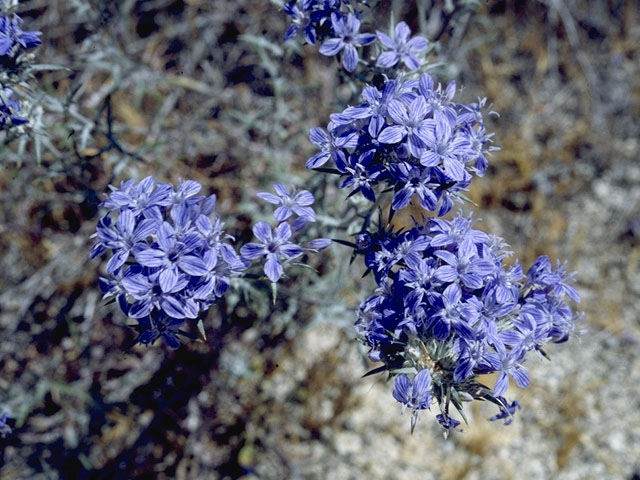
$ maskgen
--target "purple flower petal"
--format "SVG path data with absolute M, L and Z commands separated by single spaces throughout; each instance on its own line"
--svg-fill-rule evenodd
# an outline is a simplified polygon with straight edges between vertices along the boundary
M 346 44 L 344 48 L 344 52 L 343 56 L 342 63 L 345 69 L 349 72 L 353 72 L 357 68 L 358 60 L 358 53 L 355 47 L 350 44 Z
M 267 223 L 262 221 L 256 223 L 252 229 L 255 236 L 262 242 L 266 244 L 270 242 L 273 238 L 273 234 L 270 225 Z
M 293 210 L 287 206 L 281 206 L 276 209 L 274 213 L 274 218 L 279 222 L 283 222 L 293 214 Z
M 280 223 L 276 228 L 275 232 L 275 236 L 279 239 L 285 241 L 290 239 L 292 235 L 291 226 L 287 223 Z
M 390 144 L 394 144 L 398 143 L 402 141 L 406 134 L 406 127 L 397 125 L 388 127 L 383 130 L 378 137 L 378 141 L 382 143 Z
M 295 195 L 294 200 L 298 205 L 304 206 L 308 206 L 314 203 L 314 198 L 312 193 L 306 190 L 302 190 Z
M 409 396 L 411 387 L 411 383 L 406 374 L 401 374 L 396 377 L 394 381 L 393 396 L 398 402 L 405 404 L 409 404 Z
M 107 265 L 106 269 L 108 273 L 113 274 L 125 263 L 129 255 L 129 250 L 122 249 L 117 251 L 114 255 L 109 261 Z
M 163 251 L 153 248 L 149 248 L 144 250 L 138 251 L 134 255 L 137 262 L 141 265 L 148 267 L 160 267 L 164 265 L 165 254 Z
M 385 47 L 389 49 L 395 49 L 396 45 L 396 43 L 393 39 L 383 32 L 377 31 L 377 37 L 381 44 Z
M 159 278 L 159 282 L 161 290 L 166 293 L 172 291 L 178 281 L 178 272 L 175 266 L 170 267 L 166 268 L 160 273 Z
M 378 58 L 376 62 L 376 66 L 384 68 L 390 68 L 397 64 L 400 59 L 400 57 L 398 53 L 392 50 L 390 51 L 386 51 L 381 53 Z
M 204 261 L 200 258 L 194 255 L 182 255 L 178 262 L 178 266 L 186 273 L 193 276 L 200 276 L 204 275 L 209 271 Z
M 253 243 L 248 243 L 241 247 L 240 253 L 241 253 L 242 257 L 252 260 L 260 257 L 265 255 L 268 251 L 263 244 Z
M 303 253 L 303 249 L 300 246 L 292 244 L 284 244 L 279 249 L 279 253 L 284 257 L 291 259 L 301 255 Z
M 413 196 L 413 191 L 408 188 L 403 188 L 395 193 L 392 202 L 392 208 L 397 211 L 403 209 L 408 206 Z
M 307 244 L 305 248 L 307 249 L 314 250 L 321 250 L 329 246 L 332 242 L 332 240 L 327 238 L 318 238 L 311 241 Z
M 259 192 L 261 193 L 257 193 L 257 196 L 263 200 L 273 204 L 279 204 L 281 199 L 276 195 L 266 192 Z
M 342 39 L 338 38 L 332 38 L 327 40 L 323 43 L 319 49 L 319 53 L 326 56 L 333 56 L 340 52 L 344 47 L 345 45 Z
M 264 268 L 264 272 L 271 282 L 275 283 L 279 280 L 283 273 L 283 269 L 276 255 L 269 253 L 267 257 Z

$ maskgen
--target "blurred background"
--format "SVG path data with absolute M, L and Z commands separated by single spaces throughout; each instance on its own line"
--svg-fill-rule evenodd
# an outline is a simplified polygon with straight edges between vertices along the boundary
M 496 412 L 477 404 L 470 413 L 470 426 L 444 440 L 433 413 L 424 412 L 414 434 L 383 377 L 360 377 L 371 368 L 352 328 L 356 308 L 372 285 L 357 262 L 348 267 L 349 252 L 337 244 L 321 257 L 314 283 L 285 285 L 283 299 L 274 308 L 257 299 L 230 299 L 211 309 L 205 323 L 208 341 L 190 343 L 173 352 L 162 345 L 122 349 L 135 336 L 121 313 L 101 300 L 97 279 L 104 266 L 87 259 L 102 197 L 109 184 L 150 175 L 170 183 L 186 177 L 203 183 L 205 193 L 216 193 L 227 231 L 243 242 L 251 239 L 250 224 L 267 216 L 255 206 L 255 192 L 268 190 L 273 181 L 305 187 L 318 182 L 303 166 L 315 149 L 307 138 L 309 127 L 326 125 L 330 113 L 340 111 L 354 94 L 340 79 L 336 60 L 319 55 L 315 47 L 280 42 L 289 22 L 276 2 L 240 0 L 33 0 L 21 2 L 25 28 L 43 31 L 38 61 L 70 68 L 38 74 L 48 131 L 40 165 L 29 148 L 21 157 L 13 144 L 0 146 L 0 408 L 10 413 L 13 433 L 0 440 L 0 479 L 218 479 L 216 478 L 640 479 L 640 213 L 640 2 L 633 0 L 489 0 L 460 13 L 458 0 L 382 1 L 362 31 L 386 30 L 390 11 L 431 40 L 439 39 L 434 73 L 439 81 L 457 80 L 463 102 L 486 96 L 500 116 L 489 120 L 500 150 L 493 155 L 486 177 L 474 180 L 470 194 L 479 228 L 504 237 L 526 267 L 540 254 L 567 261 L 571 272 L 576 270 L 585 318 L 569 343 L 550 347 L 551 362 L 532 358 L 527 364 L 533 381 L 526 391 L 512 385 L 508 395 L 524 407 L 510 427 L 485 420 Z M 344 202 L 344 194 L 331 187 L 322 201 L 327 209 Z

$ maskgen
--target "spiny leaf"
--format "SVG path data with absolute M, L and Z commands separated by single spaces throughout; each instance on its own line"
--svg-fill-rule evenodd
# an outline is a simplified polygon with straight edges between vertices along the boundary
M 335 242 L 355 249 L 357 248 L 357 245 L 351 242 L 345 240 L 333 238 L 331 240 Z
M 362 377 L 363 378 L 379 373 L 381 373 L 387 370 L 387 366 L 385 365 L 378 367 L 371 370 L 364 374 Z
M 342 175 L 343 173 L 336 169 L 320 167 L 317 167 L 312 169 L 314 171 L 331 174 Z
M 199 319 L 197 323 L 197 328 L 200 335 L 200 339 L 204 342 L 206 342 L 206 335 L 204 327 L 203 320 L 201 319 Z

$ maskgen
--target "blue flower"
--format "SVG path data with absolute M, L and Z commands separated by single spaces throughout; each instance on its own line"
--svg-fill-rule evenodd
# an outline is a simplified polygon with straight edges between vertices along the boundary
M 19 16 L 14 14 L 11 19 L 6 15 L 0 15 L 0 56 L 13 56 L 15 52 L 21 48 L 25 50 L 32 48 L 41 44 L 40 36 L 42 32 L 36 31 L 24 31 L 21 27 L 23 21 Z
M 160 283 L 160 270 L 147 268 L 136 274 L 125 277 L 122 281 L 122 285 L 135 301 L 129 309 L 128 316 L 135 318 L 142 318 L 150 315 L 153 309 L 161 310 L 171 317 L 180 318 L 196 318 L 198 311 L 192 299 L 183 298 L 180 294 L 189 284 L 189 278 L 180 272 L 174 285 L 168 289 L 163 289 Z
M 402 261 L 410 268 L 419 264 L 422 258 L 423 252 L 430 246 L 429 238 L 424 235 L 415 235 L 415 232 L 408 232 L 408 233 L 399 237 L 393 250 L 395 261 Z
M 544 325 L 538 325 L 533 314 L 526 311 L 521 311 L 517 319 L 513 319 L 512 323 L 515 328 L 505 330 L 499 333 L 499 338 L 503 343 L 511 348 L 514 356 L 518 356 L 518 352 L 523 355 L 527 352 L 541 346 L 546 340 L 548 336 L 548 331 Z
M 472 229 L 472 222 L 471 217 L 465 218 L 460 213 L 451 220 L 447 220 L 435 218 L 431 219 L 429 224 L 432 237 L 431 241 L 431 245 L 435 247 L 443 247 L 452 245 L 471 244 L 486 244 L 489 240 L 487 234 L 478 230 Z
M 424 134 L 423 141 L 426 148 L 420 156 L 420 162 L 423 166 L 432 167 L 438 167 L 442 165 L 444 173 L 451 179 L 455 181 L 463 180 L 465 176 L 465 166 L 466 160 L 460 161 L 467 158 L 469 144 L 467 138 L 463 135 L 456 135 L 450 125 L 447 121 L 438 121 L 428 129 L 424 130 Z
M 432 397 L 431 388 L 431 377 L 428 369 L 423 369 L 414 377 L 413 381 L 409 380 L 408 376 L 404 374 L 398 375 L 394 381 L 393 396 L 399 403 L 403 404 L 402 411 L 408 408 L 413 410 L 428 409 L 430 405 Z
M 494 342 L 496 353 L 487 355 L 492 357 L 492 364 L 499 362 L 499 367 L 495 370 L 500 372 L 493 391 L 494 396 L 501 396 L 507 391 L 509 381 L 507 377 L 512 376 L 519 388 L 526 388 L 529 384 L 529 376 L 526 370 L 520 363 L 524 358 L 524 352 L 519 349 L 507 351 L 505 345 L 501 342 Z
M 339 114 L 333 114 L 331 117 L 334 122 L 341 125 L 348 124 L 355 120 L 363 120 L 368 121 L 367 131 L 372 138 L 377 138 L 381 130 L 385 125 L 385 118 L 388 114 L 388 105 L 390 101 L 397 98 L 397 89 L 398 83 L 392 80 L 385 82 L 382 92 L 373 86 L 366 86 L 362 93 L 363 104 L 358 106 L 353 106 L 349 107 Z
M 137 262 L 146 267 L 160 267 L 159 282 L 161 289 L 165 292 L 171 291 L 179 281 L 181 271 L 189 275 L 200 276 L 207 272 L 207 267 L 195 251 L 201 244 L 201 238 L 197 233 L 192 232 L 179 238 L 172 225 L 164 221 L 157 232 L 157 241 L 146 248 L 140 249 L 134 253 Z
M 475 245 L 470 243 L 461 243 L 458 247 L 457 255 L 445 250 L 434 251 L 434 255 L 443 260 L 446 265 L 440 266 L 436 271 L 436 278 L 443 282 L 455 282 L 459 280 L 463 285 L 470 289 L 476 289 L 481 288 L 488 278 L 491 275 L 496 271 L 496 267 L 491 261 L 483 259 L 477 255 L 477 249 Z
M 499 148 L 487 145 L 492 141 L 493 134 L 486 134 L 484 126 L 481 125 L 477 128 L 465 127 L 461 133 L 465 136 L 469 144 L 468 151 L 468 161 L 464 163 L 473 162 L 472 168 L 478 176 L 483 176 L 487 168 L 488 164 L 487 156 Z M 459 116 L 457 120 L 461 120 Z
M 283 6 L 284 12 L 293 19 L 293 23 L 287 30 L 284 36 L 285 41 L 294 37 L 301 31 L 306 42 L 310 44 L 315 44 L 317 40 L 325 38 L 334 34 L 330 19 L 332 14 L 339 12 L 341 5 L 341 0 L 292 0 L 287 2 Z
M 136 217 L 142 215 L 147 218 L 162 220 L 161 209 L 171 204 L 169 197 L 172 190 L 172 186 L 168 184 L 156 183 L 154 177 L 150 176 L 145 178 L 137 184 L 133 179 L 122 182 L 119 189 L 110 185 L 111 194 L 105 200 L 101 205 L 111 211 L 118 211 L 124 209 L 130 209 Z
M 7 412 L 3 412 L 1 416 L 0 417 L 0 437 L 4 438 L 7 435 L 12 433 L 12 429 L 11 428 L 7 423 L 9 416 Z
M 201 201 L 204 197 L 196 197 L 197 193 L 199 193 L 202 188 L 201 184 L 192 180 L 185 180 L 179 179 L 178 185 L 176 190 L 170 189 L 168 197 L 169 204 L 179 205 L 184 204 L 192 205 Z
M 435 416 L 437 420 L 442 427 L 447 430 L 454 429 L 461 424 L 460 423 L 459 421 L 447 416 L 440 414 L 439 414 Z
M 363 184 L 362 192 L 368 199 L 375 198 L 374 185 L 385 183 L 388 188 L 382 190 L 395 192 L 392 204 L 394 210 L 407 207 L 414 193 L 418 193 L 422 207 L 442 216 L 450 211 L 454 201 L 462 197 L 460 193 L 468 190 L 473 174 L 482 175 L 487 168 L 487 156 L 494 148 L 488 145 L 492 135 L 484 132 L 481 110 L 485 101 L 469 105 L 452 103 L 456 90 L 455 82 L 444 88 L 439 85 L 435 88 L 433 79 L 424 73 L 418 80 L 385 79 L 383 84 L 366 85 L 361 93 L 362 103 L 331 115 L 327 133 L 319 128 L 311 129 L 310 139 L 322 149 L 307 161 L 307 168 L 319 168 L 332 158 L 340 173 L 349 173 L 349 184 Z M 367 166 L 357 159 L 365 155 Z M 348 165 L 355 171 L 345 171 Z
M 317 238 L 310 241 L 305 245 L 304 250 L 316 252 L 328 247 L 332 242 L 332 240 L 327 238 Z
M 458 125 L 456 110 L 452 101 L 456 91 L 456 84 L 454 81 L 450 82 L 444 90 L 440 84 L 435 89 L 433 79 L 429 74 L 423 73 L 418 81 L 418 90 L 425 99 L 427 103 L 427 109 L 433 119 L 439 122 L 447 122 L 451 125 Z
M 488 399 L 494 402 L 507 391 L 510 376 L 520 388 L 525 388 L 529 382 L 528 374 L 523 365 L 529 352 L 542 349 L 547 342 L 566 342 L 577 318 L 565 302 L 571 299 L 567 291 L 573 279 L 565 274 L 564 264 L 554 270 L 547 258 L 538 259 L 530 271 L 526 285 L 519 284 L 523 273 L 518 264 L 506 269 L 503 262 L 510 248 L 502 240 L 472 228 L 472 220 L 459 215 L 450 220 L 431 218 L 423 225 L 416 220 L 412 228 L 404 232 L 396 232 L 383 226 L 376 232 L 364 232 L 359 235 L 366 240 L 362 247 L 355 245 L 356 252 L 365 253 L 365 264 L 374 274 L 377 285 L 376 293 L 361 304 L 356 327 L 359 339 L 370 347 L 369 358 L 383 362 L 388 370 L 411 367 L 421 370 L 426 365 L 437 364 L 438 375 L 432 377 L 431 393 L 440 405 L 448 405 L 450 396 L 448 389 L 456 390 L 455 407 L 464 399 Z M 409 379 L 398 377 L 393 395 L 408 404 Z M 477 376 L 498 372 L 498 378 L 493 392 L 476 384 Z M 443 413 L 440 420 L 445 429 L 455 428 L 459 423 Z
M 26 118 L 19 115 L 20 109 L 20 105 L 18 99 L 11 98 L 14 92 L 9 88 L 4 88 L 0 97 L 0 127 L 17 126 L 22 125 L 28 122 Z
M 288 242 L 292 235 L 291 226 L 287 223 L 280 223 L 273 232 L 271 228 L 266 222 L 259 222 L 254 225 L 253 230 L 254 235 L 260 240 L 260 243 L 247 243 L 241 249 L 241 255 L 246 259 L 251 260 L 266 256 L 264 271 L 271 282 L 277 282 L 283 274 L 283 267 L 281 262 L 295 258 L 303 254 L 303 249 L 299 246 Z
M 177 335 L 180 335 L 191 338 L 189 334 L 180 328 L 184 323 L 184 319 L 180 319 L 172 318 L 161 313 L 147 317 L 137 318 L 138 324 L 134 328 L 140 333 L 135 342 L 145 345 L 152 345 L 158 338 L 162 338 L 165 344 L 171 348 L 176 349 L 181 345 Z
M 315 27 L 312 21 L 311 14 L 316 3 L 316 0 L 292 0 L 284 4 L 283 7 L 284 12 L 292 18 L 294 22 L 287 30 L 284 36 L 284 40 L 288 40 L 296 36 L 301 30 L 307 43 L 314 45 L 316 42 L 316 34 Z
M 314 210 L 310 207 L 314 201 L 314 197 L 309 191 L 305 190 L 296 193 L 295 187 L 291 193 L 283 184 L 277 183 L 273 185 L 277 195 L 265 192 L 257 193 L 258 197 L 268 202 L 279 206 L 274 213 L 274 218 L 279 222 L 284 221 L 294 214 L 305 219 L 309 222 L 316 222 Z
M 513 422 L 513 417 L 518 409 L 521 409 L 521 405 L 516 400 L 510 403 L 503 397 L 497 397 L 497 400 L 501 402 L 504 405 L 501 408 L 499 413 L 489 418 L 490 421 L 494 421 L 498 420 L 505 419 L 504 425 L 509 425 Z
M 356 46 L 361 46 L 368 45 L 374 42 L 376 38 L 375 34 L 364 33 L 362 34 L 358 33 L 360 26 L 360 19 L 355 15 L 351 13 L 345 16 L 335 13 L 331 14 L 331 22 L 334 32 L 335 38 L 330 38 L 323 43 L 319 50 L 320 53 L 326 56 L 334 56 L 344 50 L 342 61 L 343 66 L 348 72 L 352 72 L 356 69 L 358 61 L 358 54 Z
M 142 267 L 132 265 L 125 269 L 121 268 L 112 274 L 112 278 L 99 276 L 99 284 L 100 288 L 103 293 L 103 300 L 114 296 L 119 306 L 125 315 L 128 315 L 130 307 L 127 298 L 128 291 L 127 290 L 122 283 L 126 277 L 134 275 L 142 270 Z
M 115 297 L 124 314 L 139 321 L 138 329 L 144 329 L 139 340 L 143 343 L 150 343 L 161 335 L 171 346 L 176 346 L 175 327 L 187 319 L 194 319 L 226 292 L 230 285 L 230 278 L 240 274 L 249 266 L 226 241 L 233 238 L 223 232 L 223 224 L 216 214 L 212 221 L 217 196 L 198 196 L 202 186 L 193 180 L 180 181 L 176 189 L 171 185 L 157 183 L 151 176 L 138 183 L 131 179 L 121 183 L 120 188 L 110 187 L 112 192 L 102 204 L 111 211 L 98 222 L 96 235 L 99 241 L 92 248 L 90 255 L 93 259 L 107 250 L 111 250 L 112 255 L 107 265 L 108 276 L 100 278 L 100 285 L 106 297 Z
M 377 33 L 378 39 L 386 50 L 379 55 L 375 66 L 386 68 L 390 68 L 394 66 L 401 60 L 408 69 L 415 71 L 420 67 L 420 62 L 416 54 L 425 50 L 428 46 L 428 41 L 421 36 L 417 36 L 410 39 L 411 31 L 405 22 L 400 22 L 396 25 L 393 38 L 379 31 Z
M 311 169 L 317 168 L 325 164 L 330 158 L 336 161 L 340 158 L 344 159 L 344 154 L 341 148 L 351 148 L 355 146 L 357 141 L 357 136 L 353 134 L 347 137 L 343 137 L 333 138 L 332 134 L 328 134 L 321 128 L 315 127 L 310 130 L 309 137 L 311 142 L 321 148 L 321 151 L 312 156 L 306 163 L 306 168 Z
M 464 418 L 463 401 L 488 400 L 501 406 L 501 412 L 491 419 L 506 419 L 507 425 L 519 404 L 509 403 L 501 396 L 508 388 L 510 376 L 521 389 L 529 385 L 529 376 L 524 366 L 530 351 L 541 351 L 547 342 L 565 342 L 582 316 L 575 314 L 567 302 L 580 300 L 572 274 L 566 273 L 566 263 L 553 266 L 547 257 L 540 257 L 524 276 L 518 261 L 508 268 L 503 261 L 512 253 L 502 240 L 473 228 L 473 219 L 456 215 L 451 221 L 438 218 L 415 220 L 413 228 L 396 230 L 391 220 L 396 211 L 408 208 L 416 194 L 421 207 L 440 217 L 451 211 L 454 201 L 464 200 L 474 175 L 483 176 L 487 169 L 493 134 L 486 131 L 483 117 L 487 99 L 468 104 L 456 103 L 457 83 L 437 84 L 429 74 L 406 74 L 420 69 L 420 54 L 429 47 L 426 38 L 412 37 L 407 23 L 399 22 L 390 34 L 376 32 L 381 48 L 371 80 L 361 89 L 361 103 L 331 114 L 327 130 L 312 128 L 309 139 L 321 149 L 307 161 L 307 167 L 331 174 L 341 173 L 340 188 L 351 187 L 350 196 L 359 193 L 372 202 L 383 202 L 387 194 L 391 209 L 385 226 L 381 213 L 378 224 L 370 221 L 371 211 L 365 216 L 363 226 L 354 243 L 342 241 L 364 257 L 365 275 L 372 272 L 377 285 L 374 293 L 361 303 L 356 324 L 357 338 L 370 348 L 369 357 L 392 375 L 411 370 L 419 372 L 413 379 L 403 373 L 394 379 L 393 397 L 412 410 L 412 432 L 419 410 L 427 408 L 433 398 L 442 408 L 437 420 L 448 431 L 461 423 L 448 415 L 452 404 Z M 355 71 L 359 63 L 357 48 L 372 40 L 359 34 L 360 19 L 355 1 L 348 5 L 349 14 L 338 13 L 340 1 L 330 2 L 332 22 L 314 22 L 313 14 L 320 11 L 319 2 L 303 2 L 294 20 L 325 29 L 317 38 L 328 38 L 319 49 L 324 56 L 343 53 L 342 62 L 347 71 Z M 263 198 L 279 206 L 279 219 L 286 220 L 295 212 L 288 204 L 296 202 L 288 191 L 280 195 L 262 194 Z M 479 375 L 498 373 L 493 391 L 478 382 Z M 264 244 L 254 248 L 253 256 L 265 256 Z M 336 168 L 319 168 L 332 159 Z M 308 9 L 308 22 L 301 14 Z M 397 72 L 396 78 L 389 78 L 390 72 Z M 302 218 L 293 221 L 294 230 Z M 380 68 L 394 69 L 385 74 Z
M 400 142 L 406 137 L 410 153 L 416 157 L 420 157 L 421 152 L 426 146 L 423 140 L 432 127 L 433 120 L 426 118 L 428 113 L 426 101 L 423 97 L 417 97 L 407 106 L 398 100 L 394 100 L 389 103 L 388 109 L 388 113 L 395 124 L 389 126 L 382 130 L 378 138 L 381 143 L 396 144 Z
M 406 207 L 410 202 L 414 194 L 418 195 L 420 205 L 425 209 L 431 211 L 436 208 L 437 200 L 436 196 L 433 191 L 435 184 L 431 183 L 431 176 L 428 169 L 423 169 L 413 166 L 409 167 L 404 163 L 394 164 L 393 175 L 398 181 L 397 186 L 401 187 L 394 195 L 392 202 L 392 208 L 395 210 L 400 210 Z
M 133 214 L 130 210 L 122 210 L 119 215 L 115 225 L 112 226 L 110 217 L 104 217 L 98 222 L 97 231 L 98 242 L 92 249 L 90 253 L 90 258 L 95 258 L 103 252 L 107 247 L 113 251 L 113 255 L 107 265 L 107 272 L 112 274 L 123 265 L 131 254 L 146 248 L 145 240 L 157 230 L 157 224 L 155 220 L 148 219 L 144 219 L 137 223 Z
M 548 283 L 548 286 L 553 286 L 553 294 L 557 297 L 562 298 L 565 294 L 575 302 L 580 302 L 580 296 L 576 289 L 569 284 L 575 280 L 575 273 L 566 273 L 567 262 L 561 264 L 559 262 L 556 268 L 554 281 Z
M 433 303 L 433 308 L 430 317 L 430 321 L 433 326 L 433 334 L 436 339 L 440 340 L 444 340 L 448 339 L 451 333 L 452 326 L 455 333 L 467 339 L 474 339 L 474 333 L 471 326 L 476 318 L 477 314 L 467 303 L 462 301 L 462 290 L 458 284 L 452 283 L 446 287 L 442 294 L 437 297 Z
M 212 294 L 219 298 L 223 296 L 229 288 L 231 284 L 231 277 L 236 276 L 248 267 L 249 263 L 240 258 L 232 247 L 226 244 L 221 244 L 219 250 L 210 249 L 206 251 L 203 258 L 207 271 L 194 285 L 192 290 L 192 294 L 195 299 L 202 300 L 208 299 Z
M 431 299 L 429 303 L 433 302 L 433 295 L 436 288 L 441 282 L 437 279 L 435 275 L 437 263 L 435 258 L 422 258 L 419 262 L 408 266 L 408 268 L 400 270 L 399 275 L 399 280 L 403 282 L 409 291 L 405 301 L 412 302 L 422 302 L 426 295 Z
M 462 382 L 471 376 L 475 369 L 492 369 L 494 365 L 490 364 L 491 358 L 484 358 L 490 347 L 486 338 L 476 333 L 476 338 L 471 339 L 460 337 L 457 339 L 456 348 L 458 355 L 457 363 L 454 372 L 454 380 L 457 382 Z
M 508 270 L 499 270 L 495 272 L 494 277 L 489 283 L 488 287 L 491 294 L 495 295 L 497 302 L 502 303 L 514 303 L 518 300 L 520 281 L 523 277 L 523 272 L 521 267 L 517 262 Z
M 372 187 L 383 173 L 383 169 L 373 163 L 374 157 L 376 152 L 371 150 L 359 155 L 354 154 L 349 156 L 348 162 L 338 161 L 336 165 L 339 171 L 346 175 L 338 188 L 353 187 L 353 193 L 360 192 L 368 201 L 375 202 L 375 194 Z

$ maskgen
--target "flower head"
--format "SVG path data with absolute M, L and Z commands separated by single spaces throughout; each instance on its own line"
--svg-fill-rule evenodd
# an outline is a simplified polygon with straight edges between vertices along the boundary
M 357 185 L 354 189 L 370 200 L 376 198 L 376 189 L 395 191 L 392 206 L 394 210 L 406 208 L 416 193 L 422 207 L 441 216 L 451 211 L 454 200 L 459 200 L 470 185 L 473 175 L 483 175 L 487 167 L 487 156 L 496 148 L 489 146 L 492 135 L 485 132 L 482 120 L 483 101 L 469 105 L 453 103 L 457 88 L 453 82 L 445 87 L 435 85 L 431 76 L 424 74 L 417 80 L 390 79 L 364 87 L 361 95 L 362 103 L 332 114 L 326 131 L 317 127 L 311 130 L 310 138 L 321 150 L 307 161 L 307 168 L 317 169 L 332 159 L 340 172 L 349 175 L 342 186 Z
M 396 377 L 393 394 L 406 407 L 418 410 L 427 389 L 446 413 L 450 401 L 458 409 L 462 408 L 461 399 L 491 400 L 494 404 L 507 405 L 498 400 L 508 389 L 510 376 L 521 389 L 529 385 L 529 377 L 524 365 L 531 351 L 541 350 L 547 342 L 567 341 L 576 317 L 565 301 L 572 298 L 566 291 L 572 281 L 558 287 L 560 279 L 567 279 L 563 264 L 554 270 L 546 258 L 539 259 L 530 270 L 529 283 L 520 282 L 522 272 L 518 264 L 508 269 L 503 263 L 508 245 L 471 227 L 472 220 L 459 215 L 450 220 L 432 218 L 424 225 L 416 221 L 412 229 L 402 232 L 387 229 L 359 234 L 366 238 L 365 264 L 374 274 L 378 287 L 373 295 L 361 304 L 356 327 L 360 340 L 370 348 L 369 358 L 383 363 L 390 372 L 403 368 L 414 368 L 422 374 L 432 369 L 429 387 L 404 375 Z M 492 391 L 477 382 L 478 376 L 497 372 L 498 378 Z M 448 430 L 460 424 L 443 413 L 440 423 Z
M 99 280 L 106 297 L 115 297 L 122 311 L 128 316 L 138 320 L 139 342 L 149 344 L 161 336 L 172 348 L 178 345 L 175 335 L 177 328 L 187 319 L 195 319 L 228 290 L 231 277 L 239 275 L 248 265 L 227 241 L 234 238 L 224 234 L 222 221 L 214 212 L 216 196 L 197 196 L 202 187 L 198 182 L 189 180 L 180 182 L 177 187 L 157 182 L 150 176 L 137 183 L 133 180 L 124 181 L 119 188 L 111 187 L 111 192 L 102 205 L 110 211 L 98 221 L 96 234 L 97 240 L 90 253 L 91 259 L 108 252 L 112 253 L 106 267 L 107 275 Z

